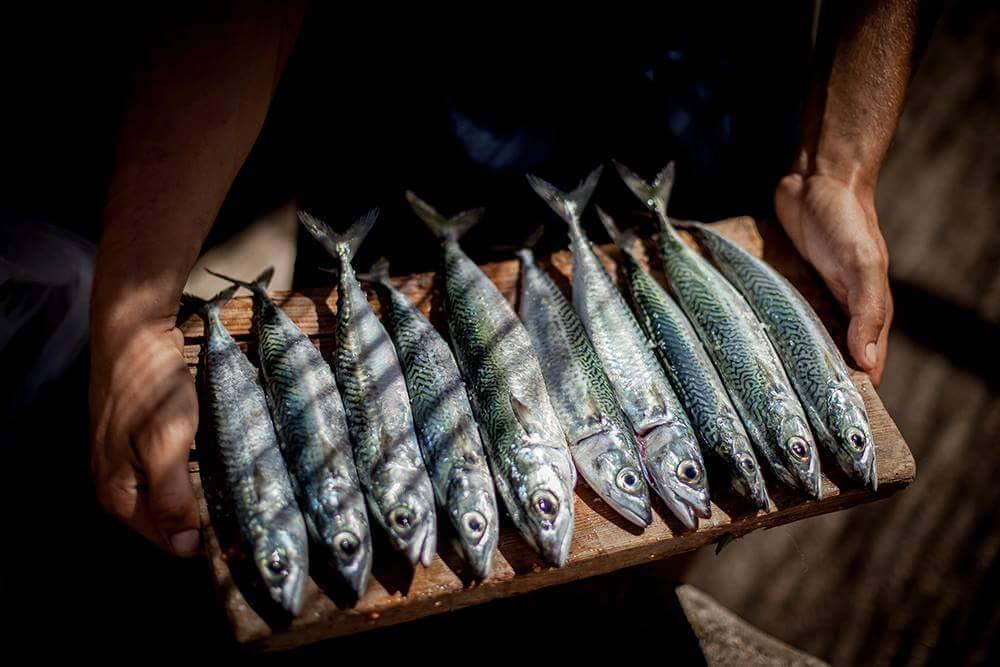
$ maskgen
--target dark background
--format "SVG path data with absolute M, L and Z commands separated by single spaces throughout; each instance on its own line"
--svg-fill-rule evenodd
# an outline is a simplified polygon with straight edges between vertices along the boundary
M 717 556 L 702 553 L 685 577 L 776 637 L 839 664 L 983 661 L 997 654 L 1000 532 L 996 517 L 1000 388 L 995 342 L 1000 339 L 1000 218 L 998 105 L 1000 14 L 988 2 L 949 3 L 912 89 L 898 137 L 886 164 L 878 195 L 881 220 L 890 249 L 897 317 L 882 396 L 918 459 L 918 482 L 897 499 L 749 537 Z M 18 445 L 0 450 L 4 517 L 0 564 L 5 636 L 37 650 L 142 656 L 226 651 L 225 630 L 203 563 L 167 559 L 97 511 L 87 471 L 86 429 L 86 355 L 14 427 Z M 631 82 L 664 102 L 656 152 L 643 152 L 640 136 L 624 129 L 583 145 L 591 117 L 623 119 L 606 126 L 621 129 L 631 112 L 582 83 L 589 76 L 634 91 L 610 66 L 623 56 L 589 50 L 557 54 L 593 66 L 566 74 L 586 112 L 556 132 L 566 149 L 537 163 L 521 164 L 568 188 L 594 164 L 613 154 L 649 173 L 663 156 L 678 159 L 677 215 L 708 218 L 767 209 L 771 183 L 785 163 L 804 62 L 789 64 L 786 52 L 802 52 L 802 35 L 786 28 L 789 14 L 754 11 L 719 22 L 662 25 L 663 46 L 637 48 L 639 31 L 603 46 L 627 45 L 659 68 L 655 86 Z M 372 204 L 386 207 L 386 221 L 370 246 L 405 248 L 395 260 L 405 269 L 431 264 L 433 245 L 393 193 L 410 186 L 448 211 L 487 204 L 494 213 L 469 241 L 477 259 L 499 252 L 493 246 L 517 243 L 547 213 L 516 176 L 424 169 L 441 157 L 438 143 L 422 152 L 383 135 L 379 152 L 327 155 L 318 151 L 361 122 L 400 127 L 432 112 L 441 95 L 411 94 L 420 103 L 404 108 L 384 96 L 406 90 L 412 63 L 391 46 L 393 35 L 378 31 L 365 57 L 393 71 L 398 83 L 344 103 L 333 87 L 316 93 L 304 46 L 295 54 L 272 116 L 301 114 L 296 89 L 321 95 L 289 132 L 270 122 L 226 206 L 213 240 L 291 195 L 328 216 L 349 218 Z M 126 11 L 45 6 L 6 12 L 0 28 L 4 94 L 0 122 L 0 212 L 64 225 L 94 240 L 130 74 L 146 39 L 162 25 L 162 6 Z M 498 664 L 522 657 L 521 643 L 503 640 L 513 623 L 535 645 L 536 660 L 592 656 L 587 636 L 618 649 L 615 659 L 635 659 L 679 625 L 671 598 L 673 568 L 648 567 L 310 649 L 302 659 L 378 657 L 404 660 L 420 649 L 431 659 L 463 659 Z M 752 128 L 757 121 L 779 128 L 732 149 L 719 128 Z M 305 246 L 296 276 L 299 284 L 319 284 L 310 269 L 316 253 Z M 669 121 L 690 108 L 700 132 L 675 132 Z M 628 197 L 609 178 L 597 196 L 624 204 Z M 516 52 L 500 63 L 527 74 L 533 61 Z M 312 59 L 322 59 L 330 44 L 314 35 Z M 568 101 L 553 95 L 539 109 L 560 112 Z M 699 67 L 682 68 L 671 54 L 675 46 Z M 740 76 L 746 58 L 769 76 Z M 665 655 L 686 656 L 683 633 Z M 701 72 L 715 82 L 706 98 Z M 561 244 L 561 234 L 549 234 L 546 243 Z M 340 192 L 365 194 L 348 202 Z

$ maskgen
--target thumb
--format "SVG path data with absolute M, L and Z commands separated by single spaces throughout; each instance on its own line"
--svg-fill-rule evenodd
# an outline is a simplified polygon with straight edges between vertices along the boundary
M 853 280 L 848 281 L 847 309 L 851 318 L 847 334 L 848 349 L 855 362 L 864 370 L 870 373 L 879 367 L 884 347 L 880 343 L 887 321 L 889 291 L 885 274 L 875 267 L 856 273 Z
M 134 438 L 134 443 L 148 483 L 148 504 L 149 514 L 164 543 L 177 556 L 191 556 L 196 554 L 200 543 L 198 509 L 188 471 L 188 457 L 196 426 L 195 420 L 187 410 L 177 410 L 177 405 L 162 407 L 155 418 L 146 424 Z M 185 400 L 177 396 L 168 400 L 168 404 Z

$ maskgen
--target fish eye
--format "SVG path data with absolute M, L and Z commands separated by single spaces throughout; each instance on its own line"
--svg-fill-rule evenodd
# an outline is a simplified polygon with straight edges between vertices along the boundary
M 339 557 L 346 559 L 350 559 L 357 553 L 360 547 L 360 541 L 356 535 L 348 531 L 343 531 L 334 536 L 333 541 L 333 545 Z
M 679 479 L 683 482 L 690 485 L 694 485 L 701 481 L 703 475 L 701 467 L 695 460 L 687 459 L 680 462 L 677 467 L 676 472 Z
M 412 529 L 416 521 L 416 517 L 412 509 L 406 506 L 398 506 L 390 511 L 388 517 L 391 528 L 398 534 L 405 534 Z
M 485 517 L 479 511 L 469 511 L 462 516 L 461 523 L 463 529 L 467 536 L 478 539 L 485 533 L 488 523 Z
M 279 549 L 275 549 L 271 553 L 267 555 L 265 560 L 267 569 L 274 575 L 286 575 L 288 571 L 286 556 L 283 551 Z
M 745 472 L 750 473 L 754 473 L 757 468 L 755 463 L 753 459 L 748 456 L 744 456 L 739 462 L 741 467 Z
M 809 461 L 809 452 L 807 443 L 802 437 L 794 436 L 788 440 L 787 444 L 789 449 L 795 457 L 804 462 Z
M 848 441 L 854 450 L 861 451 L 864 449 L 867 440 L 864 434 L 858 429 L 854 427 L 848 427 L 845 432 Z
M 540 518 L 550 521 L 557 517 L 559 510 L 559 501 L 552 493 L 546 490 L 541 490 L 534 493 L 531 498 L 531 506 L 533 510 Z
M 639 474 L 635 469 L 626 467 L 619 472 L 616 479 L 617 486 L 622 490 L 629 493 L 635 492 L 639 490 L 641 483 Z

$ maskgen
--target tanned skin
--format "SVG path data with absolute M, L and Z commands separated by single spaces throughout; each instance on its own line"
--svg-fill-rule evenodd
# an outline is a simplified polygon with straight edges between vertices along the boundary
M 302 23 L 303 8 L 295 4 L 243 2 L 192 17 L 152 50 L 144 76 L 136 85 L 119 138 L 117 158 L 105 212 L 92 300 L 91 375 L 92 467 L 101 506 L 152 542 L 179 556 L 195 555 L 199 545 L 199 517 L 187 469 L 188 452 L 198 426 L 197 396 L 182 354 L 183 337 L 174 324 L 181 292 L 207 234 L 237 174 L 261 130 L 272 97 Z M 852 5 L 854 11 L 845 19 L 831 59 L 816 83 L 806 120 L 800 155 L 774 195 L 779 219 L 802 255 L 813 264 L 850 315 L 849 348 L 853 359 L 878 382 L 883 371 L 893 303 L 888 288 L 886 247 L 878 226 L 873 197 L 878 173 L 897 123 L 916 44 L 916 0 L 889 0 Z

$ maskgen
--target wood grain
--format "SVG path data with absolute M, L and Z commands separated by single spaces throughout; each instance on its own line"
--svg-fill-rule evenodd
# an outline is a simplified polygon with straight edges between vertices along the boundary
M 304 610 L 299 617 L 286 626 L 271 625 L 249 605 L 231 567 L 239 552 L 222 544 L 203 496 L 197 462 L 192 464 L 192 480 L 200 498 L 207 556 L 236 640 L 258 649 L 275 650 L 398 623 L 608 572 L 696 549 L 726 536 L 739 537 L 750 532 L 840 510 L 891 495 L 913 482 L 916 464 L 900 434 L 864 373 L 852 374 L 866 403 L 875 441 L 879 483 L 877 494 L 854 487 L 834 472 L 822 477 L 822 501 L 806 501 L 791 492 L 771 484 L 772 507 L 768 513 L 749 513 L 740 501 L 724 493 L 714 493 L 711 519 L 703 520 L 696 531 L 685 530 L 658 500 L 653 524 L 642 533 L 623 520 L 586 486 L 577 485 L 575 534 L 567 565 L 558 569 L 546 566 L 509 523 L 503 524 L 493 573 L 486 582 L 471 583 L 448 533 L 441 537 L 439 551 L 429 568 L 412 571 L 385 546 L 376 548 L 375 566 L 367 594 L 352 608 L 338 606 L 312 579 L 308 582 Z M 337 292 L 326 288 L 275 294 L 277 301 L 326 355 L 332 346 Z M 434 320 L 438 317 L 433 274 L 418 274 L 393 281 Z M 223 311 L 223 321 L 235 338 L 252 352 L 251 303 L 246 297 L 234 299 Z M 719 223 L 719 231 L 760 256 L 764 247 L 752 219 L 742 218 Z M 520 268 L 515 260 L 484 265 L 484 271 L 513 302 Z M 201 323 L 192 320 L 183 325 L 186 341 L 185 353 L 194 370 L 202 334 Z M 810 299 L 817 290 L 807 272 L 786 270 L 786 265 L 797 266 L 787 255 L 774 265 L 792 277 Z M 569 253 L 559 251 L 545 262 L 555 274 L 570 277 Z M 837 321 L 837 312 L 821 299 L 817 303 L 821 315 L 827 322 Z M 614 275 L 616 250 L 601 246 L 604 261 Z

